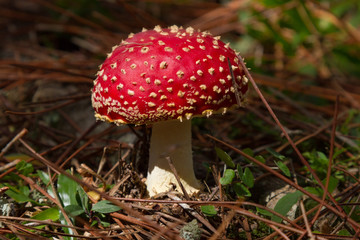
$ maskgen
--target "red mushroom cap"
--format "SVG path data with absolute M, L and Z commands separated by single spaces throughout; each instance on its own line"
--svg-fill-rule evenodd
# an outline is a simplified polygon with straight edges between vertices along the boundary
M 202 115 L 210 116 L 213 111 L 224 110 L 238 103 L 235 94 L 239 94 L 239 99 L 243 101 L 243 96 L 247 90 L 247 80 L 239 64 L 239 57 L 229 46 L 207 32 L 196 31 L 192 28 L 181 29 L 175 26 L 163 29 L 157 26 L 152 30 L 146 30 L 136 34 L 132 34 L 118 46 L 114 46 L 112 51 L 102 65 L 95 81 L 92 93 L 92 103 L 95 110 L 97 119 L 110 121 L 119 124 L 147 124 L 165 120 L 185 118 L 189 119 L 193 116 Z M 228 58 L 234 75 L 233 81 L 229 67 Z

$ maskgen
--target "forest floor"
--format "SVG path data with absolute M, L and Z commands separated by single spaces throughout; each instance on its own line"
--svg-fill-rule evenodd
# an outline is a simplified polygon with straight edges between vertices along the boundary
M 336 3 L 311 1 L 158 1 L 92 1 L 0 0 L 0 108 L 0 239 L 59 239 L 302 239 L 358 239 L 360 235 L 360 90 L 360 4 L 349 0 Z M 206 186 L 200 194 L 190 197 L 171 191 L 149 198 L 147 194 L 145 184 L 151 126 L 118 126 L 103 122 L 96 122 L 91 104 L 91 89 L 99 66 L 113 47 L 130 34 L 159 25 L 165 27 L 174 25 L 189 26 L 219 35 L 243 56 L 251 72 L 248 76 L 250 83 L 246 106 L 229 111 L 224 115 L 214 115 L 209 118 L 194 118 L 192 124 L 194 163 L 197 178 Z

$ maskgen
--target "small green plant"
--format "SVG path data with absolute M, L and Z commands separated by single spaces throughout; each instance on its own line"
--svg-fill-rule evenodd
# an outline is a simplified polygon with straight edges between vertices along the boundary
M 92 225 L 97 224 L 107 227 L 111 225 L 106 220 L 107 216 L 105 215 L 108 213 L 119 211 L 121 208 L 113 204 L 109 201 L 103 200 L 96 203 L 91 203 L 87 194 L 82 187 L 77 182 L 63 174 L 58 175 L 53 184 L 54 188 L 52 186 L 50 177 L 46 172 L 38 170 L 39 171 L 34 172 L 34 166 L 30 163 L 21 160 L 16 166 L 18 173 L 26 176 L 30 176 L 38 179 L 38 185 L 43 186 L 51 197 L 59 200 L 62 207 L 72 223 L 75 225 L 75 217 L 80 215 L 83 219 L 87 219 Z M 24 184 L 23 180 L 15 174 L 8 175 L 8 182 L 0 184 L 0 187 L 6 187 L 10 188 L 4 193 L 12 200 L 5 203 L 10 204 L 13 202 L 19 207 L 23 206 L 26 204 L 30 203 L 34 206 L 38 206 L 41 210 L 36 212 L 31 218 L 38 220 L 51 220 L 65 225 L 69 224 L 59 206 L 49 201 L 39 192 L 35 190 L 31 190 L 28 186 Z M 71 228 L 63 227 L 62 229 L 64 233 L 71 234 L 75 234 Z M 16 180 L 18 184 L 14 185 L 7 183 L 9 182 Z M 64 236 L 64 239 L 73 239 L 75 238 Z M 43 225 L 37 227 L 40 229 L 46 227 Z
M 220 183 L 225 191 L 226 195 L 231 199 L 247 197 L 251 197 L 251 193 L 249 189 L 253 187 L 254 183 L 254 177 L 249 167 L 244 168 L 239 164 L 235 164 L 230 156 L 226 152 L 219 148 L 215 147 L 216 154 L 224 163 L 224 170 L 221 178 L 220 179 Z M 203 214 L 208 217 L 215 217 L 218 213 L 214 205 L 204 205 L 200 207 Z M 209 171 L 211 171 L 210 167 L 206 163 L 205 166 Z
M 200 208 L 203 214 L 209 217 L 212 217 L 217 215 L 217 211 L 214 205 L 202 205 Z
M 62 174 L 60 174 L 57 181 L 57 192 L 62 205 L 67 214 L 70 216 L 73 222 L 75 216 L 81 216 L 88 219 L 93 224 L 99 223 L 105 227 L 110 225 L 106 220 L 106 213 L 109 213 L 118 211 L 122 208 L 112 204 L 110 201 L 104 200 L 100 201 L 94 204 L 90 203 L 88 195 L 80 185 L 72 179 Z M 39 171 L 37 172 L 43 181 L 43 183 L 47 184 L 49 180 L 49 176 L 45 172 Z M 63 214 L 59 209 L 59 218 L 61 223 L 66 224 Z M 50 190 L 48 194 L 53 194 L 51 189 L 47 189 Z
M 319 177 L 321 179 L 325 178 L 327 173 L 328 163 L 329 165 L 329 161 L 328 157 L 322 152 L 318 151 L 313 150 L 315 151 L 309 152 L 307 152 L 303 153 L 303 156 L 308 159 L 310 165 L 314 170 Z
M 286 159 L 287 158 L 283 155 L 282 155 L 270 148 L 265 149 L 274 157 L 278 160 L 276 160 L 274 162 L 281 171 L 288 177 L 292 176 L 289 169 L 284 162 Z
M 310 165 L 315 171 L 319 178 L 325 180 L 327 173 L 329 162 L 329 160 L 325 153 L 324 153 L 320 151 L 313 150 L 313 151 L 303 153 L 304 157 L 308 159 Z M 333 156 L 333 165 L 346 165 L 350 168 L 354 163 L 355 162 L 350 159 L 343 159 L 340 157 L 342 153 L 347 150 L 345 148 L 337 149 L 335 148 Z M 346 176 L 343 171 L 335 170 L 332 167 L 331 174 L 332 178 L 330 178 L 330 186 L 335 180 L 335 179 L 339 181 L 345 181 Z
M 244 168 L 239 164 L 235 164 L 230 156 L 225 152 L 221 149 L 216 147 L 215 149 L 218 157 L 225 163 L 223 175 L 220 179 L 220 183 L 224 188 L 226 193 L 231 196 L 233 192 L 238 197 L 251 197 L 251 193 L 249 189 L 253 187 L 254 183 L 254 177 L 249 167 Z

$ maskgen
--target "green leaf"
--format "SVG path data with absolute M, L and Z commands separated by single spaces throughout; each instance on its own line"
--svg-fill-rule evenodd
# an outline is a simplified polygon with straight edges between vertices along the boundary
M 243 173 L 244 175 L 242 168 L 240 164 L 237 164 L 237 170 L 239 178 L 240 179 L 244 178 L 243 177 Z
M 254 177 L 250 169 L 249 168 L 245 168 L 245 169 L 242 180 L 244 184 L 250 188 L 253 187 L 254 183 Z
M 61 202 L 62 202 L 64 207 L 68 206 L 69 205 L 77 205 L 76 195 L 78 183 L 73 180 L 62 174 L 60 174 L 58 178 L 57 187 L 58 192 Z
M 328 158 L 323 152 L 317 151 L 316 156 L 317 154 L 317 160 L 321 162 L 320 163 L 324 165 L 325 166 L 327 166 L 329 162 L 329 159 Z
M 212 217 L 217 215 L 217 211 L 214 205 L 202 205 L 200 208 L 203 213 L 207 216 Z
M 346 236 L 351 236 L 351 235 L 348 230 L 344 229 L 340 230 L 337 234 L 339 235 Z
M 271 217 L 274 215 L 272 213 L 264 209 L 256 207 L 257 212 L 265 216 Z
M 242 197 L 251 197 L 251 193 L 247 187 L 241 183 L 239 182 L 232 184 L 233 189 L 235 192 L 237 196 Z
M 78 185 L 77 190 L 78 194 L 77 196 L 79 200 L 78 202 L 80 203 L 83 209 L 88 209 L 89 211 L 89 200 L 88 196 L 82 187 L 83 186 Z
M 37 174 L 38 176 L 45 185 L 49 184 L 50 180 L 49 175 L 43 171 L 37 170 Z
M 310 193 L 315 195 L 317 196 L 321 196 L 323 191 L 322 191 L 320 187 L 304 187 L 304 189 Z
M 103 227 L 107 228 L 111 226 L 111 224 L 110 223 L 105 221 L 102 221 L 100 222 Z
M 235 164 L 233 162 L 231 157 L 225 152 L 222 149 L 215 147 L 215 150 L 217 155 L 228 167 L 233 168 L 235 167 Z
M 346 148 L 342 148 L 338 149 L 340 148 L 335 148 L 334 154 L 333 155 L 333 159 L 337 159 L 339 155 L 347 151 L 347 149 Z
M 44 172 L 43 171 L 37 170 L 37 174 L 38 176 L 45 185 L 47 185 L 47 191 L 51 197 L 55 197 L 55 194 L 54 194 L 52 186 L 50 184 L 50 178 L 48 174 Z
M 33 165 L 23 160 L 21 160 L 18 164 L 17 162 L 16 168 L 19 172 L 21 174 L 25 176 L 27 176 L 34 171 Z
M 300 198 L 303 194 L 303 193 L 299 191 L 294 191 L 296 192 L 289 193 L 284 196 L 279 200 L 274 208 L 274 211 L 284 216 L 289 212 L 293 205 L 297 203 L 300 199 Z M 283 220 L 279 217 L 274 215 L 275 216 L 272 216 L 271 220 L 279 223 Z
M 275 163 L 282 172 L 288 177 L 292 176 L 291 175 L 289 168 L 286 166 L 286 164 L 280 161 L 275 161 Z
M 5 192 L 8 196 L 18 203 L 25 203 L 30 202 L 38 204 L 34 201 L 34 200 L 30 198 L 26 195 L 20 191 L 14 188 L 11 188 Z
M 261 162 L 261 163 L 265 163 L 266 161 L 263 156 L 259 155 L 258 155 L 254 157 L 256 158 L 255 159 Z
M 78 183 L 64 175 L 65 174 L 60 174 L 58 178 L 57 184 L 57 188 L 60 200 L 64 207 L 71 205 L 78 205 L 76 197 Z M 60 223 L 66 225 L 68 224 L 63 214 L 61 212 L 59 217 Z M 73 230 L 71 228 L 63 227 L 62 229 L 65 233 L 70 234 L 74 234 Z M 68 239 L 71 240 L 75 238 L 71 237 L 64 237 L 64 239 Z M 69 218 L 73 221 L 75 220 L 71 218 Z
M 66 227 L 62 227 L 62 231 L 65 233 L 72 235 L 74 234 L 74 232 L 72 228 Z M 63 214 L 61 212 L 59 218 L 61 224 L 66 225 L 68 225 L 68 223 Z M 66 240 L 75 240 L 75 238 L 74 237 L 64 236 L 63 238 Z
M 286 157 L 278 153 L 274 150 L 270 148 L 266 148 L 266 150 L 270 153 L 276 158 L 282 161 L 286 159 Z
M 338 184 L 339 180 L 336 178 L 332 176 L 330 176 L 330 178 L 328 188 L 328 192 L 332 193 L 336 188 Z M 322 182 L 325 187 L 326 181 L 326 179 L 323 179 Z
M 99 223 L 97 222 L 99 221 L 96 220 L 92 221 L 92 222 L 90 226 L 92 227 L 97 225 Z
M 246 148 L 242 150 L 244 153 L 252 157 L 254 156 L 253 150 L 249 148 Z
M 101 213 L 108 213 L 115 212 L 121 210 L 121 208 L 120 207 L 115 205 L 109 201 L 107 200 L 102 200 L 104 201 L 97 202 L 97 203 L 93 205 L 92 210 L 93 211 Z
M 339 180 L 336 178 L 332 176 L 330 176 L 330 178 L 328 188 L 328 192 L 332 193 L 336 188 L 338 184 Z M 321 187 L 305 187 L 304 189 L 309 192 L 313 194 L 318 196 L 322 196 L 323 195 L 323 191 Z M 323 179 L 322 182 L 322 183 L 325 187 L 326 181 L 326 179 Z
M 49 208 L 45 210 L 44 210 L 37 214 L 32 217 L 32 219 L 41 220 L 47 220 L 58 221 L 59 219 L 59 209 L 56 207 L 52 207 L 54 208 Z
M 23 194 L 27 196 L 29 196 L 30 192 L 30 190 L 28 186 L 20 186 L 19 189 L 19 191 Z
M 233 179 L 235 176 L 235 171 L 232 169 L 226 169 L 222 178 L 220 178 L 220 184 L 223 185 L 227 185 L 232 183 Z
M 67 205 L 64 209 L 66 212 L 67 213 L 72 217 L 78 216 L 79 215 L 85 212 L 83 208 L 81 206 L 77 205 Z

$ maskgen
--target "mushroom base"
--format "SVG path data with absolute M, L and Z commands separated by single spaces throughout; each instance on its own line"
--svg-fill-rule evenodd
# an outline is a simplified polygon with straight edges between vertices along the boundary
M 176 169 L 179 178 L 186 191 L 189 195 L 199 192 L 201 185 L 195 176 L 193 167 L 191 141 L 191 120 L 184 120 L 181 122 L 177 119 L 153 124 L 150 146 L 149 166 L 146 183 L 148 192 L 151 197 L 157 194 L 171 190 L 175 184 L 177 191 L 182 192 L 181 188 L 178 183 L 174 174 L 171 170 L 167 158 L 169 156 Z

